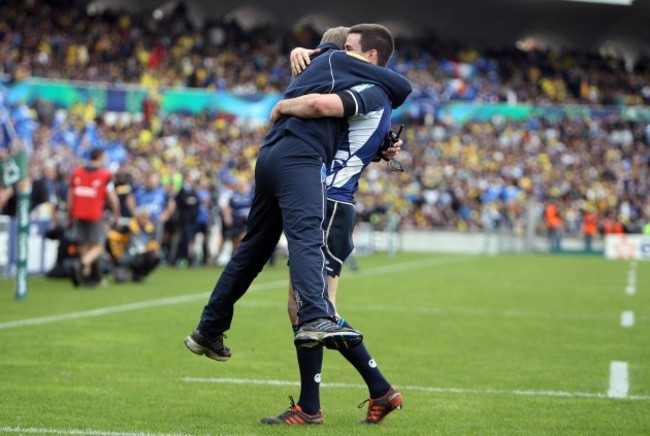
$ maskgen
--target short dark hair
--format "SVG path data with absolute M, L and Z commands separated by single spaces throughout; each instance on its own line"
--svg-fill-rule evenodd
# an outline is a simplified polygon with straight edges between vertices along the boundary
M 378 65 L 383 66 L 387 65 L 394 51 L 394 40 L 392 34 L 388 28 L 379 24 L 371 24 L 366 23 L 353 26 L 349 29 L 349 34 L 355 33 L 361 35 L 360 40 L 361 50 L 365 52 L 374 49 L 377 51 L 378 59 Z
M 95 161 L 99 159 L 104 155 L 105 151 L 103 148 L 96 147 L 91 149 L 90 154 L 90 159 L 91 161 Z

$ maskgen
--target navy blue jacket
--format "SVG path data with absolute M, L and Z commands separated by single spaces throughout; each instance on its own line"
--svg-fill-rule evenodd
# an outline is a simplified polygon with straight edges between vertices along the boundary
M 399 107 L 412 91 L 412 86 L 407 79 L 390 69 L 373 65 L 353 54 L 337 49 L 333 43 L 320 44 L 321 53 L 313 59 L 310 65 L 292 81 L 284 94 L 284 98 L 292 98 L 312 93 L 336 93 L 363 83 L 371 83 L 382 87 L 388 95 L 394 108 Z M 303 119 L 296 117 L 281 117 L 272 127 L 265 139 L 263 146 L 271 145 L 289 133 L 299 138 L 314 148 L 322 157 L 325 163 L 329 166 L 339 144 L 347 131 L 347 118 L 324 118 Z

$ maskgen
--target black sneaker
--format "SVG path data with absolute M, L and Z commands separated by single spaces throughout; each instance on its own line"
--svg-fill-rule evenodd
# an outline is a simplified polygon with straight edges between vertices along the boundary
M 394 410 L 398 410 L 402 408 L 403 400 L 399 391 L 392 385 L 389 390 L 383 396 L 373 399 L 366 400 L 357 406 L 360 408 L 367 402 L 368 406 L 366 418 L 360 421 L 361 423 L 372 424 L 379 424 L 383 422 L 386 416 Z
M 207 357 L 217 361 L 227 361 L 231 356 L 231 351 L 223 342 L 224 335 L 220 335 L 215 338 L 208 338 L 200 334 L 199 330 L 195 330 L 188 336 L 184 339 L 184 343 L 190 351 L 198 355 L 204 355 Z
M 321 409 L 315 415 L 310 415 L 304 412 L 301 407 L 294 402 L 293 397 L 290 396 L 291 406 L 283 413 L 275 417 L 265 417 L 261 419 L 261 422 L 265 424 L 275 424 L 298 425 L 323 424 L 323 417 Z
M 302 324 L 295 335 L 294 342 L 295 346 L 302 348 L 314 348 L 324 346 L 330 349 L 345 350 L 353 347 L 362 342 L 363 334 L 351 328 L 340 326 L 332 320 L 325 318 L 320 318 L 309 322 Z
M 73 283 L 75 287 L 79 287 L 82 283 L 83 282 L 82 265 L 80 260 L 75 258 L 72 262 L 71 267 L 71 278 Z

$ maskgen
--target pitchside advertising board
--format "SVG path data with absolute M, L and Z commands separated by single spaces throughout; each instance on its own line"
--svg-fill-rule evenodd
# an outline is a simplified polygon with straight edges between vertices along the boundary
M 29 224 L 27 271 L 31 274 L 45 274 L 55 265 L 59 241 L 47 239 L 45 235 L 49 225 L 49 221 L 36 221 Z M 16 258 L 17 224 L 15 219 L 7 216 L 0 216 L 0 276 L 6 277 L 15 275 L 16 263 Z
M 642 260 L 650 260 L 650 235 L 632 234 L 617 234 L 615 235 L 606 235 L 605 240 L 605 257 L 609 259 Z

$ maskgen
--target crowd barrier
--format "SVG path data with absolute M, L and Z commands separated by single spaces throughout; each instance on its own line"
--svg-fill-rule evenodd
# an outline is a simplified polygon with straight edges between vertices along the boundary
M 605 239 L 605 257 L 609 259 L 642 260 L 650 260 L 650 235 L 632 234 L 617 234 L 615 235 L 607 235 Z

